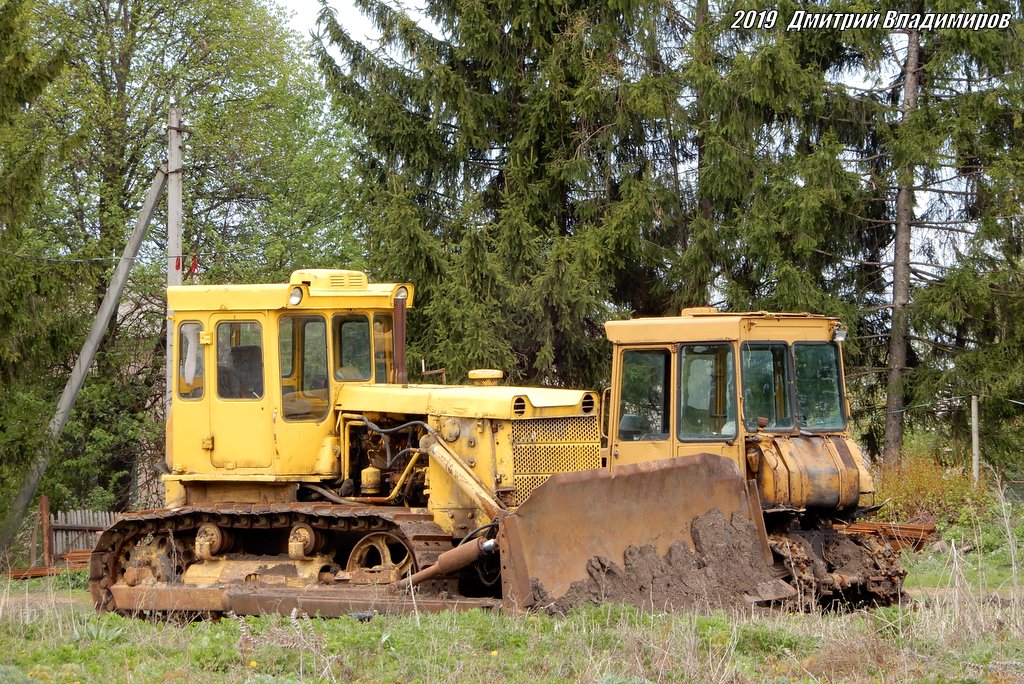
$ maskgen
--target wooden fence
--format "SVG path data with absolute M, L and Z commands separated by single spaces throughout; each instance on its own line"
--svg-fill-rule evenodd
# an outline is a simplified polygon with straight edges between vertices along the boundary
M 115 514 L 111 512 L 82 510 L 63 511 L 50 515 L 48 497 L 42 496 L 29 547 L 30 567 L 11 569 L 10 576 L 17 579 L 50 575 L 72 568 L 84 567 L 88 562 L 89 555 L 97 540 L 99 533 L 115 522 Z M 39 541 L 40 530 L 42 535 L 40 555 Z

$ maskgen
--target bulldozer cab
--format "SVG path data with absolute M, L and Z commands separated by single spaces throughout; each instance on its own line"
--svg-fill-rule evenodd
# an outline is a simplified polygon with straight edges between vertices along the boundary
M 194 286 L 169 288 L 168 296 L 176 332 L 176 379 L 168 428 L 168 496 L 183 496 L 182 482 L 232 480 L 256 474 L 271 482 L 275 480 L 317 479 L 338 474 L 338 460 L 334 454 L 336 413 L 333 399 L 344 384 L 398 383 L 396 356 L 404 347 L 404 339 L 397 339 L 396 309 L 403 313 L 412 300 L 413 286 L 400 284 L 370 285 L 363 273 L 350 271 L 310 270 L 294 272 L 288 284 L 270 285 Z
M 720 313 L 710 308 L 687 309 L 678 317 L 609 322 L 605 327 L 614 346 L 612 387 L 607 408 L 609 469 L 629 464 L 708 453 L 730 458 L 746 477 L 759 477 L 763 501 L 800 505 L 820 503 L 812 491 L 833 493 L 843 488 L 841 498 L 826 505 L 853 505 L 859 493 L 871 490 L 869 477 L 847 432 L 847 414 L 840 342 L 846 333 L 839 320 L 810 314 Z

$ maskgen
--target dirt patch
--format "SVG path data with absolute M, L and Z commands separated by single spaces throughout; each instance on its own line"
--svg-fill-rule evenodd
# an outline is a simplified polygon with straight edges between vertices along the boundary
M 588 579 L 574 582 L 563 597 L 551 597 L 535 579 L 534 591 L 538 604 L 550 612 L 563 613 L 575 606 L 608 602 L 632 604 L 646 610 L 661 611 L 685 611 L 696 607 L 729 608 L 748 605 L 761 594 L 786 591 L 772 566 L 764 561 L 755 525 L 747 518 L 735 515 L 728 522 L 717 508 L 694 520 L 691 527 L 695 551 L 684 541 L 675 542 L 665 556 L 659 555 L 653 546 L 630 547 L 625 551 L 623 565 L 601 556 L 591 556 L 587 565 Z
M 0 590 L 0 619 L 5 619 L 23 622 L 31 621 L 45 614 L 52 614 L 56 612 L 87 611 L 92 611 L 92 601 L 87 592 L 79 590 L 69 591 L 17 591 L 9 588 L 5 591 Z

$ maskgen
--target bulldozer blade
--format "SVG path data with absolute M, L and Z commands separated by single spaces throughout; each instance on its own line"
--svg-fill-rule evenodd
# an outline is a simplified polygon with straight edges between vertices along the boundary
M 502 553 L 503 596 L 506 610 L 524 609 L 536 603 L 538 593 L 551 602 L 565 596 L 575 582 L 587 580 L 595 558 L 623 567 L 625 554 L 630 547 L 652 546 L 659 556 L 666 556 L 673 545 L 683 540 L 693 552 L 696 547 L 691 523 L 716 509 L 727 522 L 737 516 L 754 523 L 746 526 L 754 539 L 744 540 L 761 555 L 751 561 L 771 566 L 771 552 L 764 534 L 761 509 L 733 461 L 714 454 L 701 454 L 674 459 L 632 464 L 608 470 L 555 474 L 532 493 L 515 512 L 502 518 L 498 538 Z M 750 588 L 752 594 L 776 594 L 772 587 Z

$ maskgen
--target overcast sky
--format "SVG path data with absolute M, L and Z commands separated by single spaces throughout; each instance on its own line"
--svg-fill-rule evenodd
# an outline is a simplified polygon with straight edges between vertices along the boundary
M 305 38 L 315 27 L 316 18 L 321 8 L 319 0 L 277 0 L 278 4 L 293 13 L 290 25 Z M 330 5 L 336 9 L 341 23 L 357 37 L 361 38 L 372 31 L 368 22 L 359 11 L 354 8 L 349 0 L 330 0 Z
M 353 37 L 367 42 L 375 39 L 379 36 L 362 13 L 354 7 L 351 0 L 328 0 L 329 5 L 337 11 L 338 20 L 349 32 Z M 285 10 L 293 13 L 290 25 L 305 38 L 314 30 L 317 17 L 321 9 L 320 0 L 276 0 Z M 406 0 L 402 2 L 389 2 L 393 7 L 403 7 L 415 18 L 420 19 L 420 24 L 429 27 L 429 23 L 423 21 L 417 10 L 423 3 L 418 0 Z

